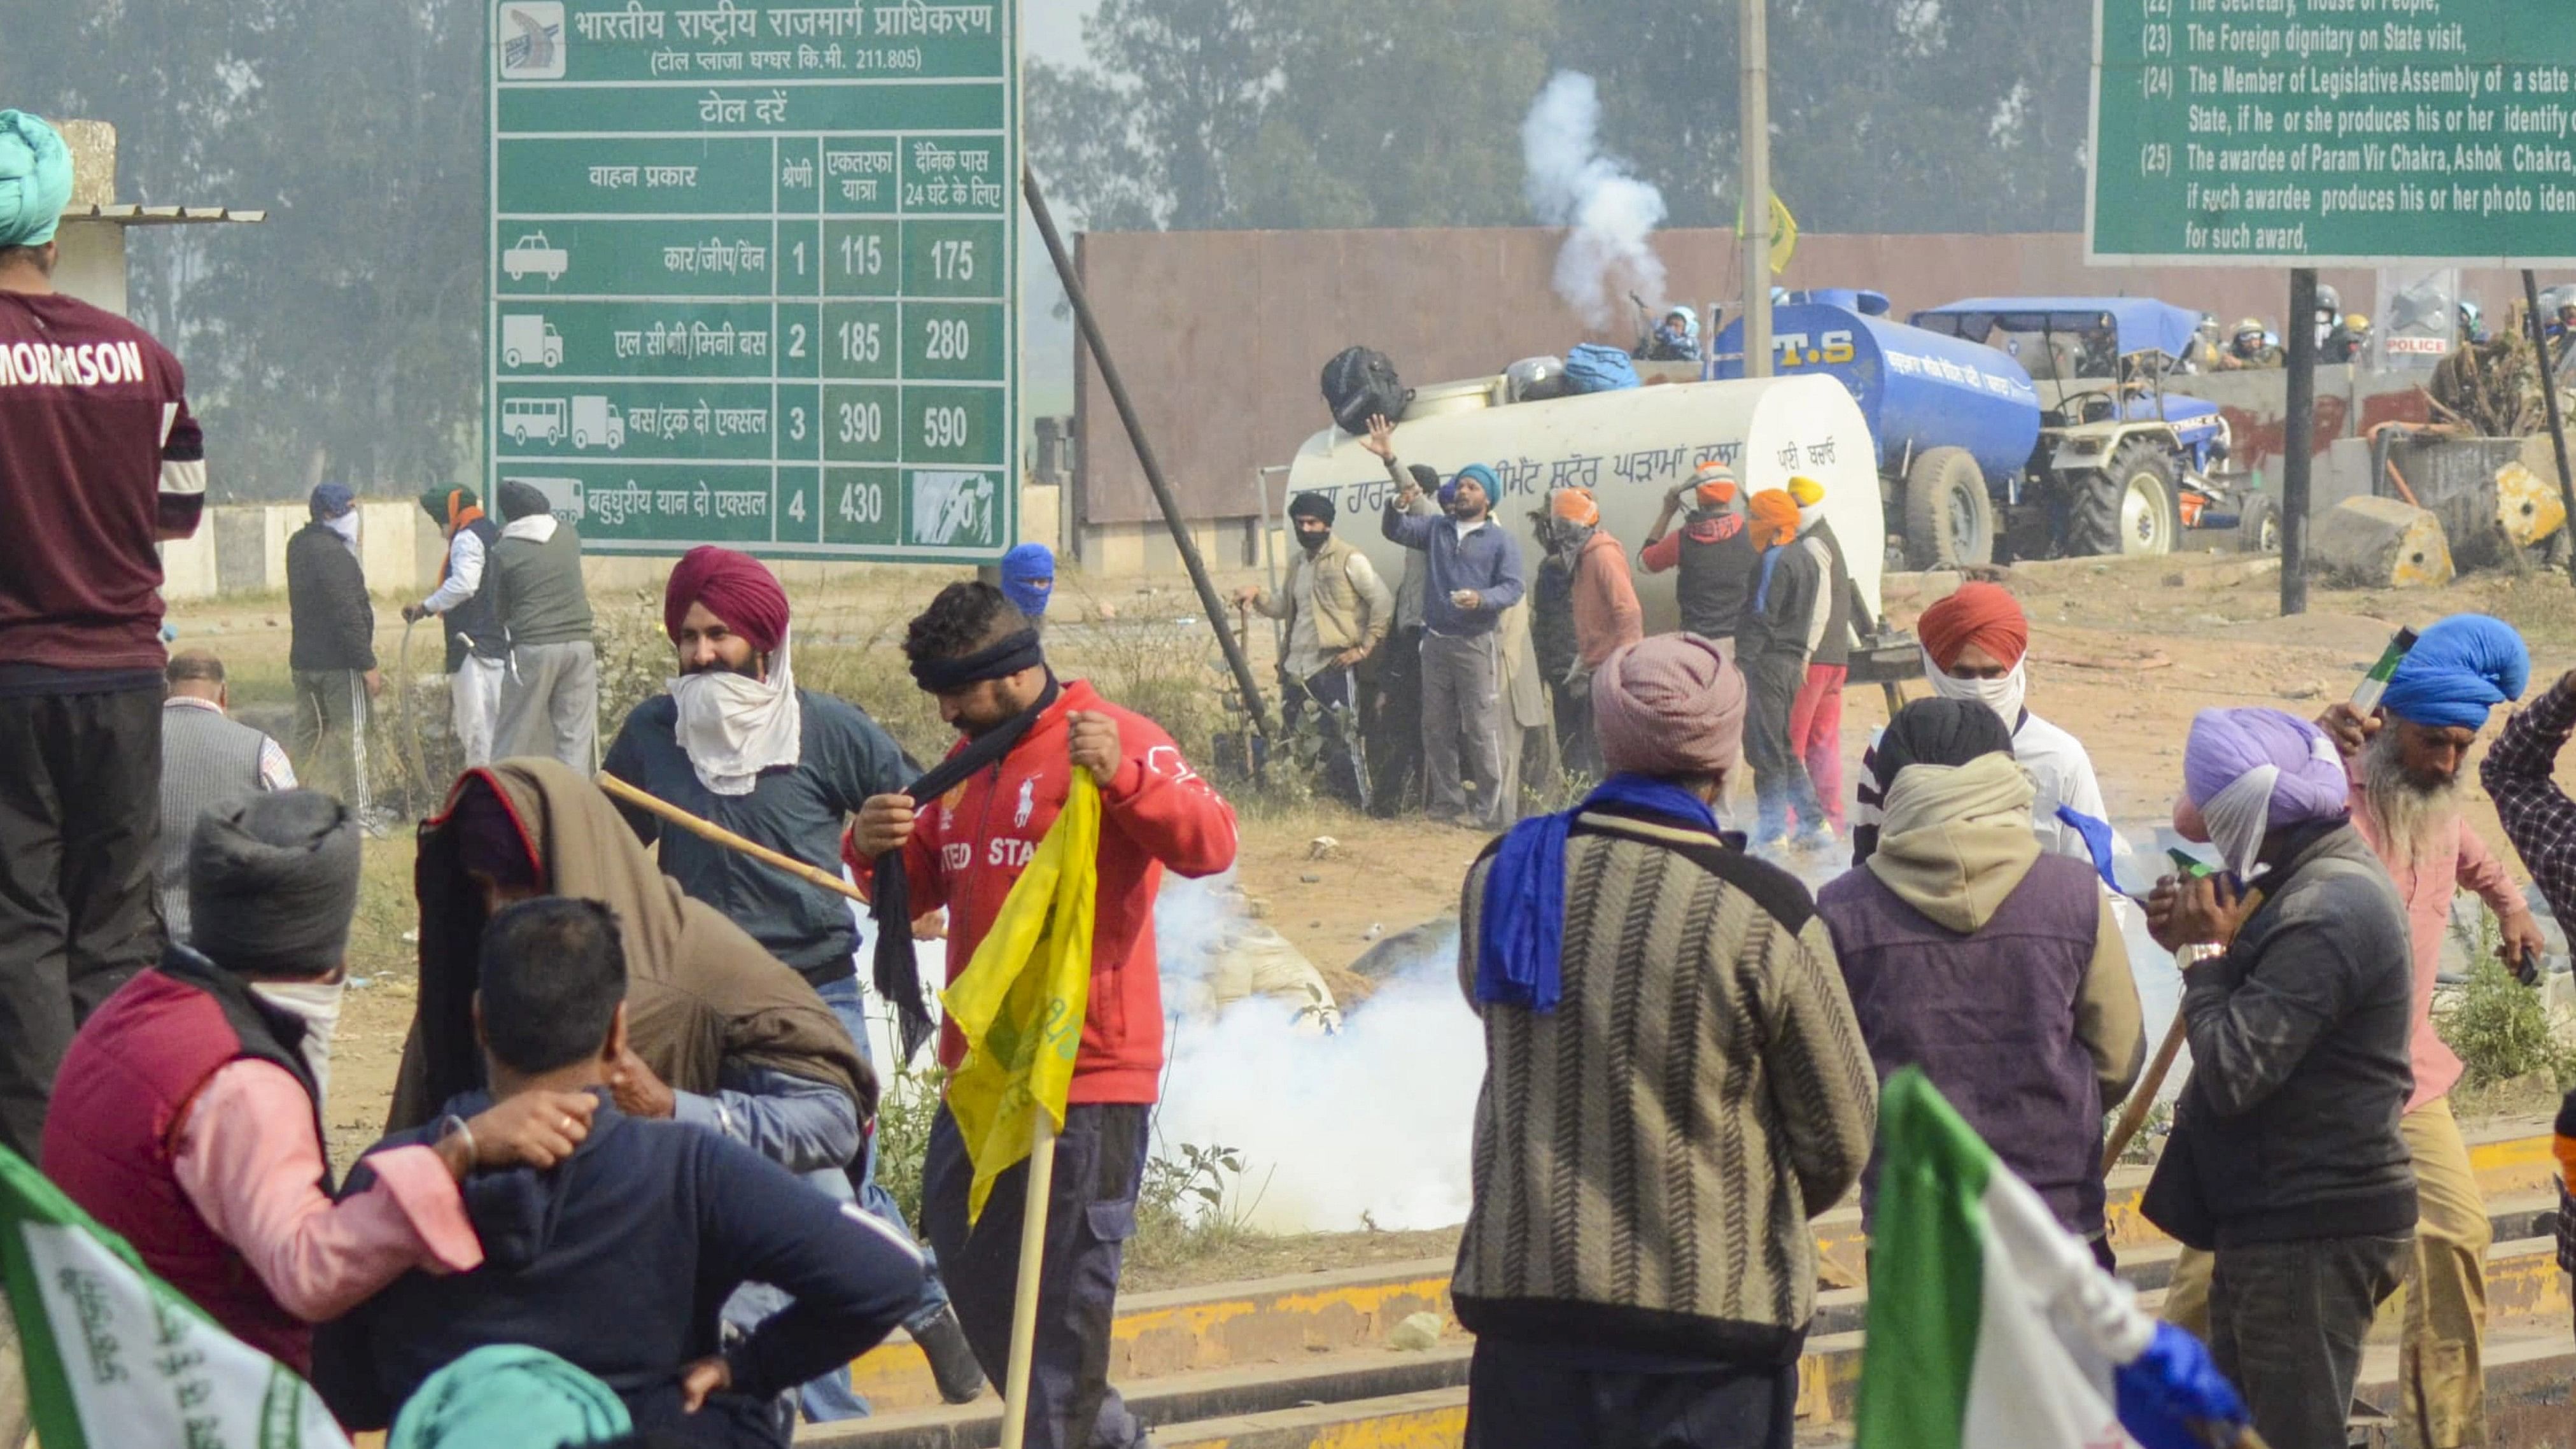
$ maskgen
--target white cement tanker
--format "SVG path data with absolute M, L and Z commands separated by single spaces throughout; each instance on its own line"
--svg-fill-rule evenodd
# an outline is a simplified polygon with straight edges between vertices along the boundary
M 1501 376 L 1421 388 L 1393 436 L 1399 460 L 1435 467 L 1445 480 L 1469 463 L 1484 463 L 1503 484 L 1494 517 L 1521 541 L 1525 566 L 1533 571 L 1540 555 L 1529 516 L 1556 486 L 1582 485 L 1595 491 L 1604 527 L 1635 556 L 1668 491 L 1708 459 L 1729 463 L 1750 492 L 1784 487 L 1793 475 L 1805 474 L 1826 487 L 1825 509 L 1862 599 L 1876 617 L 1886 535 L 1874 444 L 1852 395 L 1830 378 L 1812 375 L 1746 380 L 1682 383 L 1508 404 Z M 1304 443 L 1290 468 L 1288 493 L 1313 490 L 1331 496 L 1340 514 L 1336 531 L 1361 549 L 1390 581 L 1402 571 L 1403 549 L 1383 539 L 1379 518 L 1394 489 L 1380 461 L 1353 435 L 1328 427 Z M 1678 628 L 1673 575 L 1637 572 L 1636 581 L 1650 633 Z

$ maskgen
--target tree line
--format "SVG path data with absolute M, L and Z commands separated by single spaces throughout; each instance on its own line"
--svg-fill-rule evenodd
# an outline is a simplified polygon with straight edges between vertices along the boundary
M 15 7 L 0 36 L 0 106 L 111 121 L 120 128 L 120 200 L 267 207 L 266 226 L 141 229 L 131 235 L 131 308 L 187 362 L 219 498 L 290 498 L 326 478 L 404 491 L 472 473 L 484 376 L 483 5 L 462 0 L 223 0 L 223 4 L 151 5 L 134 0 L 62 0 Z M 1069 224 L 1093 230 L 1525 224 L 1519 122 L 1551 72 L 1576 68 L 1597 77 L 1603 101 L 1602 142 L 1663 190 L 1672 226 L 1728 225 L 1734 220 L 1738 90 L 1734 5 L 1718 0 L 1100 0 L 1079 65 L 1029 61 L 1024 100 L 1031 158 Z M 2030 231 L 2080 226 L 2090 10 L 2053 0 L 1771 0 L 1770 31 L 1775 183 L 1807 230 Z

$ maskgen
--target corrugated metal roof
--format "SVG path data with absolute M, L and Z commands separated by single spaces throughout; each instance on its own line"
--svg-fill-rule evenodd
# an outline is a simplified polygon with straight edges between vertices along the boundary
M 266 210 L 248 210 L 218 207 L 145 206 L 132 203 L 94 204 L 67 207 L 62 215 L 65 220 L 101 220 L 123 225 L 172 225 L 229 222 L 257 223 L 265 221 Z

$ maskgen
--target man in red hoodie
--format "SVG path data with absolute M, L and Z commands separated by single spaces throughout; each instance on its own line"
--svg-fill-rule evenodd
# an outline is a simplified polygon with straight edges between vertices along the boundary
M 1164 868 L 1195 878 L 1231 867 L 1238 846 L 1234 813 L 1154 722 L 1105 701 L 1083 680 L 1060 684 L 1046 665 L 1036 628 L 991 584 L 952 583 L 909 626 L 904 647 L 915 677 L 964 737 L 951 759 L 1005 749 L 934 800 L 884 794 L 865 801 L 844 849 L 859 881 L 875 890 L 881 857 L 900 860 L 909 913 L 948 908 L 947 979 L 960 975 L 1067 798 L 1075 768 L 1092 772 L 1103 803 L 1089 1006 L 1058 1149 L 1048 1212 L 1026 1442 L 1035 1449 L 1144 1445 L 1146 1433 L 1105 1380 L 1116 1285 L 1148 1149 L 1147 1126 L 1163 1060 L 1163 1027 L 1152 912 Z M 1025 1163 L 1001 1175 L 970 1234 L 967 1206 L 973 1171 L 953 1119 L 943 1110 L 934 1125 L 923 1172 L 922 1223 L 944 1266 L 955 1310 L 991 1381 L 1004 1382 L 1025 1197 Z M 965 1055 L 962 1036 L 944 1026 L 939 1060 L 953 1070 Z

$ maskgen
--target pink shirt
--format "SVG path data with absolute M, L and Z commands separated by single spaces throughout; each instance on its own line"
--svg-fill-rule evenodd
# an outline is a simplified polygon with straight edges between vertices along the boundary
M 379 1181 L 367 1191 L 336 1204 L 318 1187 L 325 1168 L 310 1099 L 294 1077 L 272 1062 L 244 1058 L 218 1069 L 194 1098 L 177 1132 L 175 1171 L 179 1185 L 215 1234 L 239 1251 L 280 1306 L 308 1323 L 335 1320 L 412 1268 L 456 1273 L 478 1267 L 484 1258 L 451 1173 L 432 1148 L 410 1147 L 378 1153 L 367 1160 Z
M 2503 866 L 2462 817 L 2456 824 L 2457 852 L 2421 862 L 2413 869 L 2401 869 L 2381 847 L 2378 824 L 2367 804 L 2356 766 L 2348 766 L 2356 775 L 2351 793 L 2352 821 L 2388 869 L 2408 914 L 2413 958 L 2414 1004 L 2411 1045 L 2414 1091 L 2407 1104 L 2408 1112 L 2446 1095 L 2462 1076 L 2462 1063 L 2435 1030 L 2431 1015 L 2441 951 L 2453 899 L 2459 889 L 2474 891 L 2503 922 L 2529 913 Z

